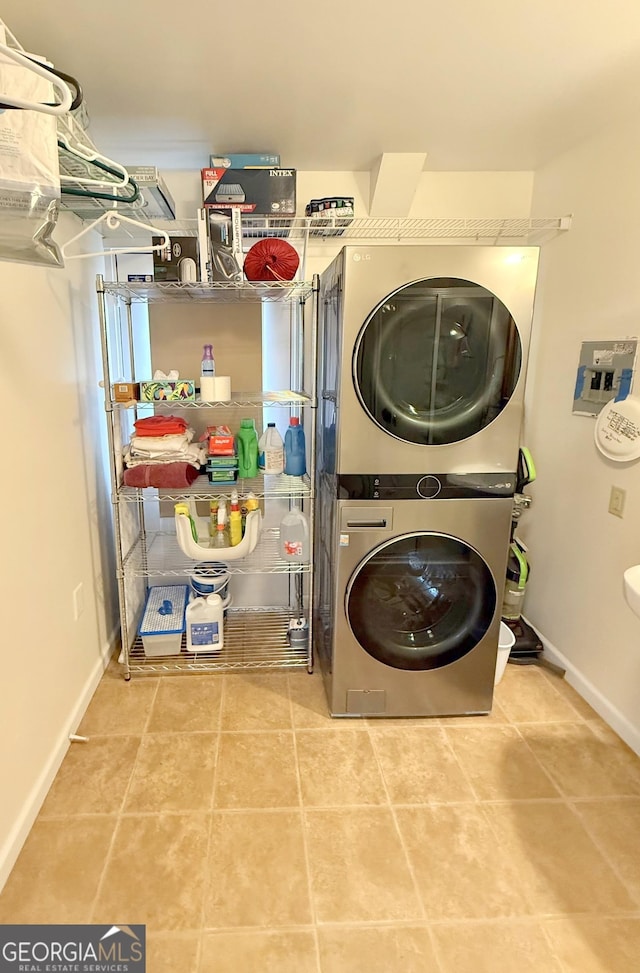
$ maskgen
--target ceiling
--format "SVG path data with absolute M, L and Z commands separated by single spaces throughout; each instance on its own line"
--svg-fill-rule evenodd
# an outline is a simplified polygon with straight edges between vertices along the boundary
M 24 0 L 2 0 L 2 18 L 27 51 L 45 54 L 55 66 L 81 80 L 91 120 L 90 131 L 100 150 L 124 163 L 155 164 L 163 168 L 201 168 L 211 152 L 278 151 L 282 165 L 304 170 L 369 170 L 381 153 L 426 153 L 426 170 L 533 170 L 601 127 L 640 110 L 640 6 L 637 0 L 437 0 L 325 0 L 320 4 L 279 0 L 247 0 L 233 5 L 203 0 L 111 0 L 100 8 L 83 0 L 58 0 L 35 7 Z

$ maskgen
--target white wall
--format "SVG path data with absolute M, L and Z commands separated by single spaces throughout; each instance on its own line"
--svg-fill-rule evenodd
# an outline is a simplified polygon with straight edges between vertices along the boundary
M 567 670 L 567 677 L 636 751 L 640 752 L 640 619 L 634 616 L 623 599 L 622 576 L 625 568 L 640 561 L 640 463 L 611 463 L 598 452 L 594 443 L 594 419 L 572 415 L 572 400 L 581 341 L 640 335 L 640 191 L 640 132 L 635 121 L 586 141 L 536 173 L 532 216 L 575 214 L 570 232 L 547 244 L 542 250 L 528 395 L 525 442 L 531 447 L 539 477 L 531 489 L 534 505 L 522 518 L 520 532 L 529 544 L 533 568 L 525 600 L 525 614 Z M 627 491 L 623 520 L 608 514 L 609 491 L 613 484 Z
M 0 318 L 3 345 L 0 361 L 4 434 L 2 491 L 3 531 L 2 583 L 3 603 L 2 676 L 0 680 L 0 778 L 3 782 L 0 806 L 0 889 L 5 880 L 67 748 L 69 734 L 75 730 L 102 673 L 104 659 L 113 640 L 116 621 L 115 585 L 110 523 L 111 515 L 104 460 L 104 416 L 101 399 L 95 273 L 98 268 L 92 260 L 79 260 L 63 270 L 0 262 Z M 65 216 L 56 230 L 56 240 L 66 240 L 80 226 L 74 217 Z M 84 613 L 74 622 L 72 593 L 78 584 L 83 586 Z

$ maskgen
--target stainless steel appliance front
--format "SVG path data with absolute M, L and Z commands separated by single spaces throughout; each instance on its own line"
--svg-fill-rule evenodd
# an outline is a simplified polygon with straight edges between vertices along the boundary
M 320 466 L 345 473 L 373 469 L 383 472 L 448 471 L 515 471 L 521 426 L 525 374 L 538 259 L 538 248 L 427 246 L 386 246 L 365 248 L 346 246 L 321 277 L 320 371 L 319 384 L 322 400 L 320 434 L 325 455 L 319 457 Z
M 429 716 L 485 713 L 491 709 L 502 596 L 512 505 L 512 479 L 494 497 L 475 496 L 473 487 L 447 498 L 445 478 L 428 475 L 416 479 L 415 499 L 389 499 L 391 493 L 382 489 L 377 500 L 337 500 L 319 561 L 325 565 L 319 574 L 317 645 L 319 661 L 324 674 L 331 713 L 335 716 Z

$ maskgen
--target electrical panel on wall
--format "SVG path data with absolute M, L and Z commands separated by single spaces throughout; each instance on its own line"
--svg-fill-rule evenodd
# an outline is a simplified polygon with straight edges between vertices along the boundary
M 598 416 L 604 405 L 613 400 L 618 402 L 623 400 L 629 395 L 632 385 L 637 347 L 637 338 L 631 337 L 618 340 L 586 341 L 582 343 L 577 372 L 572 412 L 577 415 Z

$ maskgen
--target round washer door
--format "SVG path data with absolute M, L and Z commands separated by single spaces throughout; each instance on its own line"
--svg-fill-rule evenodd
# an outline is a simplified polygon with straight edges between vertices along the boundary
M 393 437 L 412 444 L 435 445 L 455 443 L 474 435 L 494 420 L 506 406 L 515 388 L 521 370 L 522 348 L 515 322 L 506 306 L 489 290 L 471 281 L 455 278 L 431 278 L 406 284 L 386 297 L 371 313 L 363 325 L 354 348 L 353 379 L 358 398 L 373 422 Z
M 472 651 L 487 632 L 496 610 L 496 587 L 490 568 L 476 550 L 457 538 L 433 532 L 416 532 L 407 534 L 378 546 L 358 565 L 348 584 L 345 596 L 345 610 L 352 632 L 363 649 L 379 662 L 398 669 L 413 670 L 430 670 L 452 663 Z

